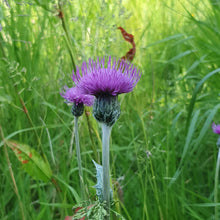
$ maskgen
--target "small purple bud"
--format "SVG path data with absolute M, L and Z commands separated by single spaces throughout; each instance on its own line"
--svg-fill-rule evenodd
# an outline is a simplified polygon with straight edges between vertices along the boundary
M 81 103 L 88 106 L 92 106 L 94 99 L 94 97 L 90 95 L 88 95 L 82 94 L 80 90 L 76 87 L 68 88 L 66 85 L 63 89 L 63 90 L 60 95 L 65 99 L 67 100 L 67 102 L 76 104 L 77 105 Z
M 218 124 L 213 123 L 212 126 L 213 132 L 220 135 L 220 125 Z

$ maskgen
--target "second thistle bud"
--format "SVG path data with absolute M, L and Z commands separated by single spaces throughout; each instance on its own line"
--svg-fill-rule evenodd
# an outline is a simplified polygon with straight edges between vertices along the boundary
M 84 111 L 84 104 L 82 103 L 77 103 L 79 104 L 73 103 L 72 110 L 71 108 L 71 113 L 76 117 L 78 117 L 82 115 Z
M 105 124 L 110 127 L 114 124 L 119 117 L 120 115 L 120 105 L 118 101 L 118 97 L 116 96 L 104 95 L 100 95 L 102 96 L 97 96 L 97 97 L 94 102 L 93 109 L 93 114 L 97 121 L 98 121 Z

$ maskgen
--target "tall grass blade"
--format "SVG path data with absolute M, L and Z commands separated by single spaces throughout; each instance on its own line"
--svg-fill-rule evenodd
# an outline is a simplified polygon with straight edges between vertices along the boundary
M 200 81 L 197 85 L 193 92 L 193 93 L 190 103 L 188 111 L 188 114 L 186 124 L 186 131 L 187 131 L 190 124 L 191 117 L 193 110 L 196 100 L 197 95 L 199 91 L 203 85 L 208 79 L 216 74 L 220 73 L 220 68 L 217 69 L 209 73 L 201 80 Z

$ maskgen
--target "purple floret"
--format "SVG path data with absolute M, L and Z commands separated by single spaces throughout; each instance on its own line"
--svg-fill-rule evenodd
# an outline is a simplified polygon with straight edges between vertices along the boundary
M 80 71 L 78 67 L 76 73 L 77 74 L 73 75 L 73 80 L 78 88 L 82 91 L 82 93 L 96 96 L 102 95 L 106 95 L 117 96 L 118 94 L 131 92 L 136 85 L 139 80 L 141 76 L 140 72 L 133 64 L 129 64 L 122 60 L 117 61 L 110 58 L 105 66 L 105 58 L 100 59 L 98 58 L 96 62 L 90 59 L 88 65 L 85 61 L 81 66 L 82 75 L 80 75 Z
M 66 85 L 64 88 L 65 91 L 62 92 L 61 95 L 63 98 L 67 100 L 67 102 L 71 102 L 76 104 L 77 105 L 81 103 L 85 104 L 83 105 L 91 106 L 93 105 L 94 97 L 90 95 L 88 95 L 82 94 L 80 90 L 76 87 L 68 88 Z
M 220 125 L 218 124 L 213 123 L 212 126 L 213 132 L 220 135 Z

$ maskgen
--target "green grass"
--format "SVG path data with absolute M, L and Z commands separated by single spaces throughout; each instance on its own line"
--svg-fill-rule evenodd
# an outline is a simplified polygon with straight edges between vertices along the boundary
M 72 215 L 72 206 L 76 206 L 80 191 L 75 148 L 74 143 L 72 158 L 70 152 L 73 127 L 73 117 L 70 112 L 70 106 L 66 105 L 59 93 L 64 85 L 72 86 L 71 73 L 75 64 L 80 66 L 84 60 L 107 55 L 120 58 L 131 48 L 130 44 L 124 41 L 117 27 L 121 26 L 128 32 L 134 34 L 136 45 L 136 53 L 133 63 L 141 69 L 142 77 L 133 92 L 119 97 L 121 105 L 121 116 L 113 128 L 111 138 L 111 166 L 112 180 L 118 184 L 123 191 L 123 202 L 117 201 L 114 210 L 122 215 L 126 219 L 157 220 L 214 219 L 216 206 L 220 207 L 220 200 L 218 192 L 218 203 L 214 203 L 214 182 L 218 150 L 216 146 L 217 135 L 212 132 L 211 126 L 212 122 L 220 122 L 219 111 L 220 103 L 220 5 L 218 1 L 211 0 L 201 1 L 147 1 L 67 1 L 62 7 L 66 28 L 66 32 L 58 15 L 58 1 L 8 1 L 10 8 L 4 1 L 0 6 L 0 23 L 2 27 L 0 35 L 0 123 L 5 139 L 12 139 L 30 146 L 40 153 L 46 156 L 61 192 L 57 191 L 54 183 L 35 180 L 25 172 L 11 149 L 0 142 L 0 219 L 63 219 L 68 215 Z M 100 140 L 102 131 L 90 113 L 87 119 L 84 114 L 80 119 L 79 131 L 82 156 L 87 192 L 91 201 L 95 202 L 95 168 L 91 159 L 99 161 L 101 150 Z M 88 118 L 93 130 L 89 133 Z M 23 111 L 24 105 L 28 112 Z

